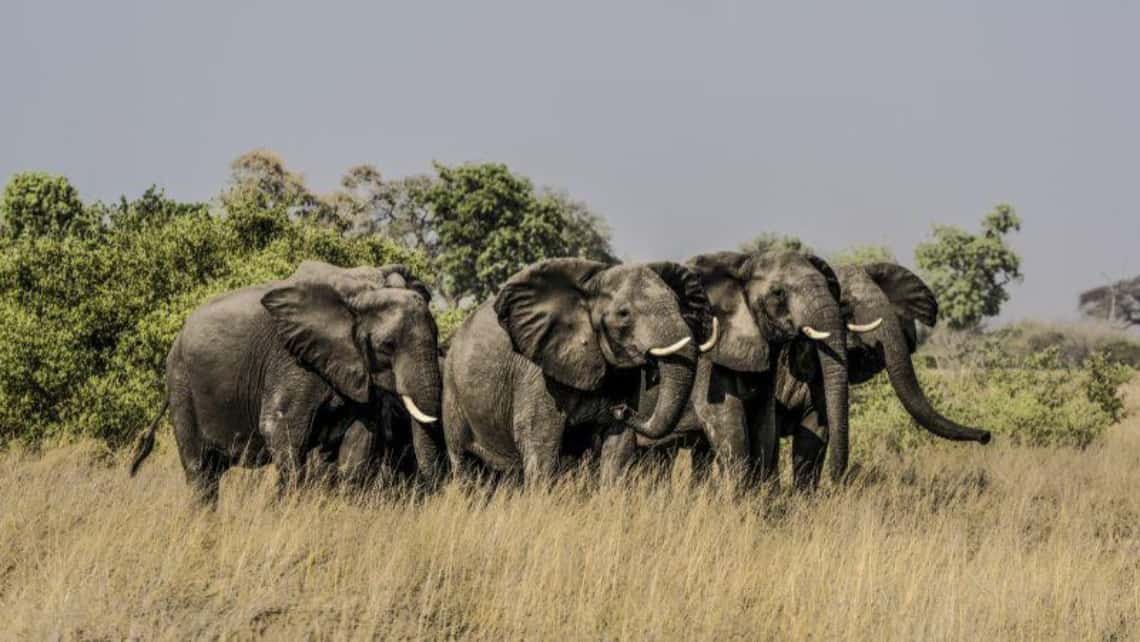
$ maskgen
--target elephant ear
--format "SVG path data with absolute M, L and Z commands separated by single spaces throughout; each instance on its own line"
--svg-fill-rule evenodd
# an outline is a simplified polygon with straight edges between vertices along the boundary
M 402 264 L 388 264 L 377 269 L 381 274 L 386 287 L 394 287 L 412 290 L 421 296 L 427 304 L 431 302 L 431 292 L 425 283 L 421 280 L 406 266 Z
M 821 258 L 811 254 L 806 254 L 806 258 L 825 278 L 829 290 L 836 302 L 841 301 L 841 289 L 840 282 L 836 274 L 829 264 Z
M 323 282 L 288 282 L 267 292 L 260 300 L 272 319 L 275 330 L 289 352 L 303 364 L 315 371 L 340 393 L 360 403 L 367 402 L 369 394 L 369 375 L 364 354 L 360 351 L 354 338 L 355 315 L 333 286 Z
M 901 266 L 891 263 L 873 263 L 864 266 L 864 270 L 885 294 L 899 315 L 909 320 L 917 320 L 930 327 L 935 325 L 938 312 L 938 304 L 935 295 L 925 283 L 912 272 Z
M 715 364 L 734 370 L 748 372 L 764 372 L 770 367 L 769 338 L 764 336 L 748 304 L 746 296 L 746 284 L 751 275 L 751 255 L 738 252 L 716 252 L 693 257 L 686 265 L 699 275 L 714 315 L 718 319 L 719 331 L 718 341 L 708 354 Z
M 695 271 L 673 262 L 654 262 L 646 265 L 653 271 L 672 289 L 678 300 L 682 316 L 689 327 L 697 344 L 703 344 L 710 338 L 712 331 L 712 320 L 713 316 L 711 304 L 703 286 L 700 277 Z
M 592 326 L 587 302 L 589 298 L 589 280 L 607 267 L 601 263 L 579 259 L 551 259 L 531 265 L 510 278 L 496 297 L 494 307 L 501 326 L 507 331 L 515 350 L 537 364 L 546 375 L 563 384 L 582 390 L 596 389 L 605 375 L 606 364 L 597 335 Z

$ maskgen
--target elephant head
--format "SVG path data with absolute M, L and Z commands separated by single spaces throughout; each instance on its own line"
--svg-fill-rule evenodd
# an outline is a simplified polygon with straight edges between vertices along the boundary
M 261 300 L 286 348 L 303 364 L 317 373 L 341 395 L 359 403 L 377 399 L 376 390 L 385 391 L 399 396 L 410 415 L 421 423 L 433 423 L 440 414 L 441 380 L 437 356 L 437 330 L 428 306 L 428 292 L 403 266 L 365 267 L 347 269 L 307 260 L 292 277 L 268 291 Z
M 625 423 L 646 437 L 659 438 L 671 432 L 681 414 L 692 388 L 696 366 L 697 344 L 708 341 L 712 323 L 709 304 L 697 274 L 673 262 L 612 266 L 581 259 L 553 259 L 536 263 L 513 276 L 502 288 L 493 305 L 501 326 L 508 332 L 514 349 L 539 366 L 547 377 L 572 388 L 589 391 L 600 389 L 609 370 L 657 366 L 660 377 L 660 392 L 651 418 L 618 415 Z
M 988 431 L 963 426 L 948 419 L 934 409 L 919 386 L 910 356 L 916 348 L 916 320 L 930 327 L 936 323 L 938 304 L 933 293 L 920 278 L 905 268 L 891 263 L 874 263 L 860 266 L 843 266 L 838 272 L 844 305 L 848 312 L 850 375 L 852 383 L 864 382 L 885 369 L 892 387 L 905 408 L 918 424 L 937 436 L 952 440 L 988 443 L 992 437 Z
M 817 257 L 790 251 L 761 253 L 719 252 L 694 257 L 688 264 L 700 274 L 719 325 L 720 339 L 709 355 L 715 364 L 734 371 L 758 373 L 770 369 L 772 347 L 802 338 L 811 340 L 823 372 L 823 388 L 830 433 L 828 441 L 832 478 L 838 478 L 846 469 L 849 447 L 848 424 L 848 374 L 846 348 L 846 327 L 839 303 L 839 281 L 827 263 Z

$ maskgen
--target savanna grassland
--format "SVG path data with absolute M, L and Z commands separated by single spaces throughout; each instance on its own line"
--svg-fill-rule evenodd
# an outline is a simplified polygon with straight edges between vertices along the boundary
M 180 469 L 169 441 L 134 480 L 127 477 L 121 456 L 83 445 L 0 455 L 0 594 L 4 638 L 15 639 L 334 639 L 446 638 L 485 639 L 1048 639 L 1126 640 L 1140 635 L 1140 381 L 1135 379 L 1125 388 L 1130 415 L 1087 449 L 933 445 L 895 456 L 882 448 L 860 458 L 862 469 L 851 484 L 806 497 L 784 492 L 733 497 L 715 484 L 690 489 L 683 465 L 668 484 L 642 478 L 618 487 L 594 490 L 583 476 L 572 477 L 550 492 L 481 489 L 453 483 L 426 500 L 395 489 L 356 496 L 312 491 L 275 504 L 271 470 L 228 474 L 217 513 L 190 511 Z

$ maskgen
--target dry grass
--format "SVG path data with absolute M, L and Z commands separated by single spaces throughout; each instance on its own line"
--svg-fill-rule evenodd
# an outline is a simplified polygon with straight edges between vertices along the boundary
M 192 512 L 176 461 L 168 448 L 131 481 L 119 462 L 109 467 L 89 450 L 63 447 L 40 455 L 0 454 L 0 635 L 17 639 L 331 638 L 690 639 L 1066 639 L 1121 640 L 1140 636 L 1140 418 L 1112 428 L 1104 444 L 1084 451 L 962 447 L 925 449 L 910 460 L 872 460 L 856 484 L 815 496 L 733 497 L 709 487 L 690 489 L 680 473 L 670 485 L 641 480 L 621 488 L 594 490 L 577 478 L 548 493 L 482 490 L 452 486 L 424 501 L 393 491 L 356 499 L 312 492 L 277 505 L 270 501 L 273 473 L 261 471 L 228 475 L 217 513 Z

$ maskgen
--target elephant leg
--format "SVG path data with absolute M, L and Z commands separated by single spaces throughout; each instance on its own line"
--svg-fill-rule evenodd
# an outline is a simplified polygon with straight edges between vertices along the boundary
M 187 483 L 191 488 L 194 503 L 199 506 L 212 509 L 217 507 L 220 479 L 229 466 L 228 458 L 210 448 L 205 442 L 196 420 L 191 394 L 185 386 L 181 386 L 172 374 L 170 389 L 170 414 L 179 455 Z
M 446 451 L 451 475 L 458 478 L 470 478 L 473 472 L 466 462 L 466 449 L 472 434 L 471 429 L 463 414 L 456 397 L 454 385 L 446 385 L 443 397 L 443 422 L 442 431 L 444 436 L 443 441 Z M 450 373 L 445 369 L 445 382 L 450 382 Z M 416 437 L 416 430 L 413 426 L 413 441 Z M 420 453 L 417 449 L 417 460 Z
M 618 481 L 628 468 L 637 453 L 636 433 L 632 430 L 616 425 L 608 429 L 602 441 L 600 458 L 601 478 L 603 484 L 612 484 Z
M 745 405 L 741 399 L 728 395 L 722 402 L 716 405 L 712 420 L 706 422 L 705 433 L 710 447 L 715 455 L 715 459 L 721 472 L 736 483 L 742 481 L 750 467 L 749 425 Z
M 826 452 L 826 426 L 822 426 L 817 413 L 811 412 L 795 429 L 793 435 L 793 471 L 795 487 L 799 490 L 808 490 L 818 486 L 822 471 Z
M 380 438 L 360 420 L 353 420 L 348 427 L 339 448 L 337 459 L 338 476 L 344 481 L 354 486 L 363 487 L 377 474 L 377 449 Z
M 754 470 L 760 482 L 768 482 L 778 485 L 778 456 L 779 442 L 775 409 L 776 403 L 769 384 L 765 384 L 765 388 L 758 397 L 751 401 L 748 415 L 750 455 Z
M 316 412 L 316 404 L 305 403 L 311 395 L 306 395 L 303 385 L 293 388 L 284 387 L 273 393 L 262 405 L 262 412 L 259 424 L 260 432 L 264 436 L 269 453 L 278 471 L 278 492 L 279 498 L 303 485 L 305 478 L 305 446 L 311 432 Z
M 690 449 L 691 465 L 690 484 L 696 486 L 707 483 L 712 471 L 715 461 L 715 454 L 709 443 L 705 440 L 701 440 Z
M 539 394 L 524 401 L 515 413 L 512 429 L 518 449 L 522 458 L 524 482 L 527 486 L 549 485 L 557 474 L 563 434 L 565 430 L 566 418 L 558 409 L 554 400 L 546 394 Z

